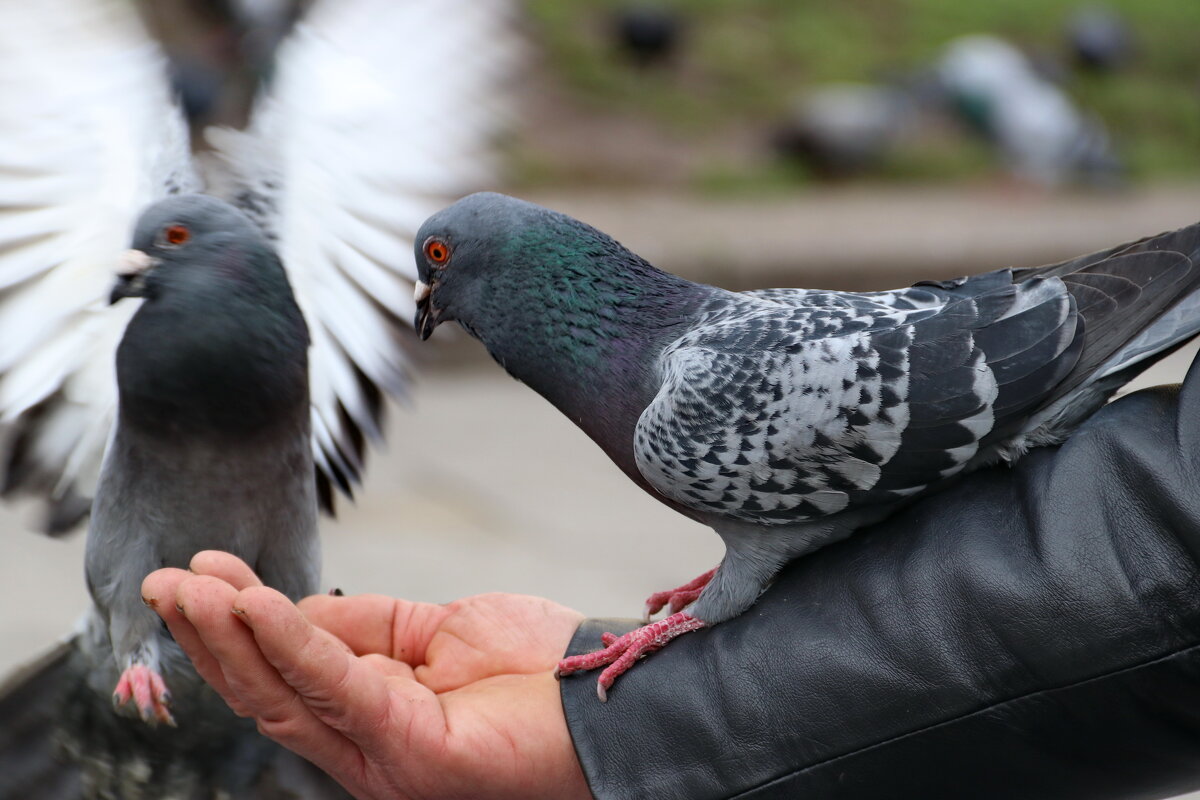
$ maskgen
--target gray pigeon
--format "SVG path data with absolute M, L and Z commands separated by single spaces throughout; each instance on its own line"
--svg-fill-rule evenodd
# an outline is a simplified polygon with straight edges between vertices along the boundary
M 44 667 L 22 678 L 0 701 L 0 719 L 27 719 L 36 712 L 32 697 L 65 700 L 65 719 L 59 719 L 60 752 L 12 766 L 0 775 L 0 797 L 37 797 L 47 769 L 61 779 L 77 772 L 80 789 L 51 795 L 57 797 L 343 797 L 347 796 L 330 778 L 257 734 L 252 720 L 238 719 L 213 690 L 203 683 L 155 613 L 141 602 L 140 581 L 152 570 L 165 566 L 185 568 L 196 551 L 206 548 L 228 550 L 252 565 L 266 583 L 296 600 L 317 590 L 320 563 L 306 352 L 310 338 L 282 265 L 262 232 L 243 213 L 218 199 L 194 194 L 163 200 L 144 212 L 111 299 L 143 298 L 117 349 L 118 419 L 104 460 L 88 531 L 86 577 L 94 605 L 80 633 Z M 34 711 L 18 714 L 6 706 L 23 705 Z
M 656 269 L 606 235 L 570 217 L 502 195 L 476 193 L 429 218 L 418 232 L 417 330 L 424 339 L 442 322 L 454 320 L 479 340 L 508 372 L 544 396 L 590 435 L 629 477 L 668 506 L 717 530 L 727 549 L 718 568 L 677 589 L 650 597 L 649 613 L 668 605 L 673 615 L 619 638 L 605 637 L 605 650 L 562 661 L 559 674 L 608 664 L 599 680 L 599 696 L 640 656 L 684 632 L 727 620 L 749 608 L 783 563 L 836 541 L 981 464 L 1017 458 L 1029 448 L 1061 441 L 1134 375 L 1200 331 L 1200 224 L 1052 266 L 1002 271 L 868 294 L 783 288 L 735 293 L 685 280 Z

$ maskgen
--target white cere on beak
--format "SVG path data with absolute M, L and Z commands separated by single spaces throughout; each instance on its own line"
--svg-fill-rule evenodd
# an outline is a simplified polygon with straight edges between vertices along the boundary
M 414 289 L 414 300 L 418 305 L 429 297 L 431 290 L 430 285 L 422 281 L 418 280 L 415 284 Z
M 121 253 L 117 261 L 118 273 L 127 275 L 143 273 L 158 264 L 159 260 L 150 256 L 141 250 L 129 249 Z

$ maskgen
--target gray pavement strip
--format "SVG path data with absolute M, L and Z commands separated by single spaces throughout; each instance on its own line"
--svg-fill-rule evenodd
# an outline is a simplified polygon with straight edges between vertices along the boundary
M 655 265 L 690 278 L 735 289 L 793 286 L 858 290 L 894 288 L 921 279 L 947 278 L 1004 266 L 1031 266 L 1067 258 L 1200 221 L 1200 184 L 1160 185 L 1118 192 L 1052 194 L 990 184 L 964 188 L 851 186 L 837 189 L 816 189 L 771 199 L 700 197 L 663 193 L 537 191 L 524 194 L 525 198 L 577 217 L 610 234 Z

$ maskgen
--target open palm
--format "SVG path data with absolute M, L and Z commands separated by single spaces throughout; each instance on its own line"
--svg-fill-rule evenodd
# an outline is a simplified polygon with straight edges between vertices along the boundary
M 375 595 L 306 598 L 297 606 L 259 581 L 244 563 L 230 555 L 211 551 L 196 555 L 189 572 L 167 569 L 154 572 L 143 584 L 144 597 L 161 615 L 198 670 L 239 714 L 255 717 L 261 732 L 324 768 L 359 798 L 518 797 L 590 797 L 572 747 L 552 671 L 582 617 L 576 612 L 540 598 L 507 594 L 480 595 L 437 606 Z

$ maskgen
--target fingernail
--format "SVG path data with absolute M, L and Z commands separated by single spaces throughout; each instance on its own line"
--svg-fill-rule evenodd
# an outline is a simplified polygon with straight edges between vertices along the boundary
M 175 605 L 176 611 L 182 615 L 186 616 L 186 612 L 183 606 L 177 602 Z
M 231 609 L 232 613 L 238 616 L 245 616 L 245 610 L 237 607 L 232 607 Z
M 158 601 L 157 598 L 153 597 L 142 596 L 142 602 L 147 606 L 153 609 L 156 609 L 158 605 Z

